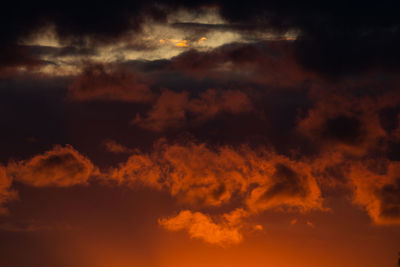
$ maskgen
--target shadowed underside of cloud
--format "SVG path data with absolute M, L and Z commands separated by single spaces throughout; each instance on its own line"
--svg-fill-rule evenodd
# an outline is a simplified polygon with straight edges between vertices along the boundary
M 269 86 L 272 87 L 289 87 L 298 86 L 310 79 L 317 79 L 318 76 L 309 71 L 305 70 L 296 60 L 294 45 L 287 41 L 257 41 L 250 43 L 232 43 L 223 45 L 212 50 L 202 51 L 198 51 L 193 49 L 183 53 L 171 59 L 171 63 L 174 69 L 179 70 L 188 75 L 200 78 L 208 77 L 212 77 L 216 79 L 224 79 L 228 81 L 233 78 Z
M 99 65 L 101 64 L 96 64 L 94 65 L 90 65 L 85 67 L 82 72 L 73 82 L 69 87 L 68 93 L 71 99 L 81 101 L 100 100 L 117 101 L 143 103 L 150 102 L 155 97 L 147 84 L 138 82 L 136 76 L 131 72 L 120 67 Z
M 68 99 L 76 101 L 101 101 L 106 102 L 113 101 L 148 104 L 150 108 L 145 115 L 138 113 L 131 123 L 149 131 L 160 132 L 169 129 L 179 128 L 186 125 L 201 124 L 213 119 L 219 115 L 226 114 L 234 115 L 251 112 L 253 108 L 251 100 L 247 94 L 240 90 L 218 89 L 212 89 L 202 90 L 196 94 L 188 90 L 183 90 L 175 91 L 167 89 L 155 90 L 150 89 L 149 82 L 151 74 L 140 72 L 135 72 L 119 65 L 107 65 L 91 64 L 82 70 L 82 73 L 78 75 L 68 87 Z M 137 82 L 137 76 L 142 77 L 143 82 Z
M 175 92 L 168 90 L 163 91 L 151 109 L 143 119 L 138 113 L 132 123 L 149 130 L 159 132 L 169 128 L 176 128 L 190 121 L 196 123 L 207 121 L 222 113 L 235 114 L 250 112 L 252 108 L 251 102 L 247 95 L 240 91 L 236 90 L 222 90 L 218 91 L 213 89 L 208 89 L 197 97 L 190 97 L 187 91 Z
M 361 97 L 357 97 L 347 94 L 341 95 L 321 92 L 322 98 L 317 99 L 313 108 L 308 111 L 307 115 L 303 118 L 298 120 L 297 129 L 298 133 L 302 134 L 313 140 L 318 147 L 320 151 L 340 151 L 357 156 L 367 155 L 371 150 L 379 148 L 382 144 L 383 140 L 388 140 L 388 132 L 382 127 L 379 111 L 400 104 L 398 96 L 393 96 L 393 90 L 374 98 L 369 96 Z

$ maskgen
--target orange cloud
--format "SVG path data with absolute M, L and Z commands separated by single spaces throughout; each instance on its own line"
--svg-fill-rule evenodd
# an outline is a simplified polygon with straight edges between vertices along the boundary
M 196 205 L 217 206 L 229 202 L 234 194 L 238 194 L 242 196 L 251 210 L 258 211 L 282 206 L 299 207 L 303 210 L 314 208 L 320 208 L 321 201 L 319 189 L 311 172 L 311 167 L 304 163 L 293 161 L 283 156 L 279 156 L 272 152 L 266 151 L 254 151 L 246 147 L 234 149 L 227 146 L 219 147 L 212 149 L 203 144 L 170 145 L 161 143 L 157 145 L 151 154 L 136 154 L 131 156 L 126 163 L 122 164 L 112 172 L 111 176 L 121 183 L 140 183 L 150 186 L 169 189 L 170 193 L 186 203 Z
M 372 169 L 364 164 L 359 163 L 352 165 L 349 177 L 354 187 L 354 201 L 355 203 L 365 207 L 370 216 L 376 224 L 400 224 L 400 162 L 390 162 L 384 172 Z
M 154 151 L 149 154 L 136 153 L 117 168 L 113 169 L 110 175 L 112 179 L 121 184 L 148 186 L 160 190 L 167 190 L 183 204 L 194 208 L 205 207 L 215 207 L 234 202 L 235 208 L 231 213 L 223 213 L 219 215 L 222 224 L 215 224 L 207 215 L 186 211 L 173 218 L 160 220 L 161 225 L 171 230 L 177 230 L 186 229 L 192 237 L 200 238 L 210 243 L 239 242 L 241 238 L 238 230 L 244 225 L 244 219 L 256 213 L 271 209 L 279 210 L 284 209 L 293 209 L 302 212 L 314 209 L 322 209 L 322 200 L 321 193 L 312 172 L 312 166 L 304 162 L 294 161 L 284 156 L 280 156 L 271 151 L 263 150 L 256 151 L 244 146 L 235 149 L 228 146 L 210 148 L 203 144 L 188 143 L 184 145 L 174 144 L 166 144 L 161 142 L 154 147 Z M 206 233 L 208 228 L 213 233 Z
M 186 230 L 192 238 L 201 239 L 208 243 L 215 244 L 222 246 L 225 246 L 239 243 L 242 239 L 242 235 L 239 231 L 239 227 L 235 226 L 231 226 L 228 224 L 223 222 L 219 224 L 214 222 L 210 217 L 202 213 L 198 212 L 192 212 L 188 210 L 185 210 L 180 212 L 177 216 L 169 218 L 164 218 L 159 220 L 159 224 L 168 230 L 173 231 Z
M 131 153 L 133 150 L 118 143 L 114 140 L 105 140 L 103 143 L 103 145 L 107 151 L 108 151 L 115 154 L 127 153 Z
M 147 85 L 138 81 L 137 76 L 131 72 L 121 67 L 106 66 L 99 64 L 87 66 L 83 71 L 73 82 L 68 88 L 69 97 L 72 99 L 81 101 L 100 100 L 105 100 L 131 102 L 151 102 L 154 98 L 153 93 Z
M 312 167 L 306 164 L 282 160 L 282 162 L 274 163 L 271 175 L 261 185 L 253 190 L 247 200 L 247 204 L 250 209 L 255 212 L 274 208 L 287 207 L 294 207 L 304 211 L 317 208 L 321 208 L 321 193 L 316 181 L 312 174 Z
M 5 167 L 0 165 L 0 216 L 1 214 L 5 214 L 8 212 L 6 208 L 3 205 L 9 201 L 14 199 L 17 197 L 17 193 L 11 189 L 12 182 L 12 178 L 11 177 L 7 175 L 6 169 Z
M 202 93 L 196 98 L 190 98 L 188 93 L 184 91 L 180 92 L 175 92 L 168 90 L 163 91 L 151 110 L 147 114 L 147 116 L 143 118 L 138 114 L 132 123 L 138 125 L 143 128 L 154 131 L 161 131 L 167 128 L 173 128 L 178 127 L 187 122 L 188 117 L 194 117 L 194 121 L 203 121 L 215 117 L 217 114 L 224 113 L 236 114 L 245 112 L 249 112 L 252 108 L 251 102 L 247 95 L 239 91 L 230 90 L 220 91 L 209 89 Z
M 66 187 L 81 184 L 86 184 L 88 179 L 93 175 L 97 173 L 97 168 L 91 163 L 92 162 L 69 145 L 64 146 L 66 147 L 56 146 L 51 150 L 39 155 L 37 155 L 28 160 L 18 162 L 10 163 L 7 168 L 7 173 L 13 177 L 17 181 L 36 187 L 54 186 L 61 187 Z

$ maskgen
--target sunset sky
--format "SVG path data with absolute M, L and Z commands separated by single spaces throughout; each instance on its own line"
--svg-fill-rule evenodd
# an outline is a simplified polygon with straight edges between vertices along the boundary
M 359 267 L 396 267 L 399 259 L 400 243 L 400 5 L 390 0 L 370 1 L 297 1 L 293 0 L 247 1 L 214 0 L 196 1 L 88 1 L 14 1 L 0 11 L 0 267 Z

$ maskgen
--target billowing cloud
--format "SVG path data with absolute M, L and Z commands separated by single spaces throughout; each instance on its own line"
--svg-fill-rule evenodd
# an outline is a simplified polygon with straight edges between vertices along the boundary
M 400 162 L 389 162 L 386 170 L 375 170 L 367 165 L 363 164 L 353 164 L 349 177 L 354 187 L 354 202 L 365 207 L 370 216 L 376 224 L 400 224 Z
M 77 151 L 70 145 L 63 146 L 55 146 L 53 149 L 41 154 L 34 156 L 30 159 L 11 163 L 7 166 L 7 173 L 17 181 L 31 186 L 38 187 L 54 186 L 59 187 L 67 187 L 82 184 L 86 184 L 89 178 L 93 175 L 97 173 L 97 169 L 90 160 Z
M 197 97 L 190 97 L 188 92 L 184 91 L 180 92 L 176 92 L 168 90 L 163 91 L 152 108 L 148 113 L 146 117 L 143 118 L 138 114 L 132 123 L 138 125 L 143 128 L 154 131 L 161 131 L 165 129 L 178 127 L 185 124 L 190 119 L 196 123 L 211 119 L 222 113 L 237 114 L 251 111 L 252 105 L 248 96 L 243 92 L 236 90 L 223 90 L 219 91 L 214 89 L 208 89 Z
M 171 230 L 187 229 L 191 236 L 201 238 L 212 243 L 226 242 L 225 238 L 235 243 L 240 241 L 238 231 L 243 219 L 253 214 L 272 209 L 276 210 L 287 209 L 296 210 L 301 212 L 311 210 L 322 209 L 322 200 L 321 193 L 315 179 L 312 175 L 311 166 L 306 163 L 294 161 L 266 150 L 255 151 L 247 147 L 243 147 L 235 149 L 227 146 L 211 149 L 204 144 L 189 143 L 185 145 L 171 145 L 163 143 L 157 145 L 151 154 L 134 154 L 109 175 L 120 184 L 147 186 L 161 190 L 167 190 L 183 204 L 194 208 L 201 207 L 218 207 L 224 204 L 231 203 L 234 198 L 237 210 L 229 214 L 219 214 L 228 225 L 236 225 L 237 229 L 226 228 L 215 224 L 205 215 L 188 211 L 182 213 L 176 217 L 161 221 L 162 225 Z M 205 231 L 209 228 L 216 237 L 210 237 Z
M 189 210 L 185 210 L 180 212 L 177 216 L 168 218 L 163 218 L 159 220 L 159 224 L 168 230 L 173 231 L 186 230 L 191 238 L 201 239 L 208 243 L 215 244 L 222 246 L 225 246 L 239 243 L 242 239 L 242 235 L 239 231 L 239 228 L 236 226 L 231 226 L 225 222 L 223 222 L 220 224 L 214 222 L 209 216 L 204 214 L 200 212 L 192 212 Z
M 227 146 L 214 149 L 209 148 L 204 144 L 190 143 L 186 145 L 171 145 L 165 144 L 157 145 L 154 152 L 150 154 L 139 154 L 133 155 L 123 164 L 112 172 L 112 177 L 121 183 L 139 183 L 160 188 L 167 187 L 172 195 L 177 197 L 186 203 L 210 206 L 217 206 L 230 201 L 235 193 L 241 194 L 245 198 L 250 209 L 255 210 L 263 210 L 282 206 L 297 207 L 307 210 L 321 207 L 321 198 L 319 189 L 309 167 L 306 163 L 296 162 L 268 151 L 254 151 L 246 147 L 235 149 Z
M 312 174 L 312 167 L 305 164 L 293 163 L 289 165 L 288 163 L 276 163 L 274 166 L 274 172 L 270 177 L 270 181 L 266 181 L 264 186 L 260 186 L 252 191 L 247 201 L 249 208 L 254 211 L 265 210 L 273 208 L 278 208 L 284 206 L 301 208 L 305 210 L 318 208 L 321 204 L 320 194 L 320 190 Z
M 139 82 L 136 76 L 132 72 L 122 68 L 123 67 L 107 66 L 99 64 L 93 64 L 86 67 L 78 77 L 73 82 L 69 87 L 69 95 L 71 99 L 83 101 L 102 100 L 132 102 L 149 102 L 155 97 L 147 84 Z

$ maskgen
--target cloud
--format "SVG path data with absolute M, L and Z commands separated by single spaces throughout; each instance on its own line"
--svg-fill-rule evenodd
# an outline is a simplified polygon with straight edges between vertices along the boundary
M 247 200 L 247 204 L 251 210 L 255 212 L 269 209 L 278 208 L 283 206 L 300 208 L 300 209 L 305 210 L 321 208 L 321 195 L 319 187 L 315 179 L 312 175 L 312 168 L 306 164 L 287 161 L 287 163 L 277 163 L 273 166 L 274 170 L 269 179 L 261 186 L 253 190 Z
M 3 47 L 0 53 L 0 79 L 8 78 L 19 73 L 23 73 L 25 71 L 30 71 L 35 70 L 45 65 L 44 61 L 34 55 L 32 55 L 26 47 L 20 46 L 6 46 L 8 47 Z
M 154 96 L 150 89 L 146 84 L 138 82 L 136 76 L 131 72 L 121 67 L 110 66 L 106 66 L 99 64 L 93 64 L 86 67 L 82 72 L 72 83 L 68 88 L 69 97 L 74 100 L 84 101 L 103 100 L 115 101 L 134 102 L 150 102 L 154 97 Z
M 312 228 L 315 228 L 315 224 L 310 221 L 308 221 L 307 220 L 306 225 Z
M 82 184 L 86 184 L 89 178 L 97 173 L 97 169 L 88 158 L 82 155 L 71 146 L 67 145 L 65 146 L 55 146 L 53 149 L 41 154 L 34 156 L 30 159 L 17 162 L 11 162 L 7 167 L 7 174 L 14 178 L 14 180 L 31 186 L 38 187 L 54 186 L 59 187 L 67 187 Z
M 246 147 L 235 149 L 228 146 L 224 146 L 213 149 L 209 148 L 204 144 L 189 143 L 185 145 L 170 145 L 163 143 L 157 145 L 151 154 L 134 154 L 127 161 L 118 168 L 114 169 L 111 176 L 120 183 L 137 183 L 158 188 L 167 188 L 173 196 L 177 197 L 186 203 L 203 206 L 217 206 L 230 201 L 235 194 L 242 195 L 251 210 L 258 211 L 283 206 L 296 207 L 304 210 L 321 208 L 321 198 L 319 189 L 311 172 L 311 167 L 307 163 L 297 162 L 269 151 L 254 151 Z
M 182 210 L 177 216 L 168 218 L 163 218 L 158 221 L 160 225 L 168 230 L 173 231 L 186 230 L 189 234 L 191 238 L 201 239 L 206 242 L 222 246 L 226 246 L 239 243 L 242 239 L 242 235 L 239 231 L 239 228 L 236 226 L 231 226 L 227 223 L 223 223 L 219 224 L 214 222 L 209 216 L 204 214 L 200 212 L 192 212 L 189 210 Z
M 121 185 L 138 186 L 144 186 L 167 191 L 178 200 L 181 205 L 195 209 L 212 207 L 216 208 L 227 207 L 235 207 L 230 213 L 223 212 L 216 215 L 219 219 L 218 223 L 212 221 L 209 216 L 198 212 L 187 211 L 181 212 L 178 216 L 167 219 L 161 219 L 160 224 L 166 228 L 174 231 L 186 229 L 192 237 L 200 238 L 210 243 L 238 243 L 241 239 L 241 230 L 245 225 L 245 218 L 267 210 L 273 210 L 277 211 L 288 210 L 302 212 L 313 210 L 322 210 L 322 196 L 315 178 L 312 174 L 312 166 L 305 162 L 291 160 L 284 156 L 280 156 L 268 150 L 253 150 L 245 146 L 238 148 L 225 146 L 210 148 L 204 144 L 187 143 L 183 145 L 175 144 L 167 144 L 162 142 L 156 145 L 153 152 L 149 154 L 137 153 L 131 156 L 127 161 L 111 171 L 109 177 Z
M 349 178 L 354 187 L 354 203 L 358 204 L 365 207 L 372 220 L 377 224 L 385 225 L 386 224 L 400 224 L 400 162 L 389 162 L 385 172 L 374 170 L 366 164 L 357 163 L 352 165 L 351 170 L 349 174 Z
M 337 150 L 356 155 L 363 155 L 376 146 L 379 140 L 386 137 L 387 135 L 380 122 L 378 110 L 381 109 L 384 104 L 381 97 L 377 100 L 368 96 L 362 97 L 356 97 L 348 94 L 343 95 L 332 93 L 321 93 L 322 97 L 317 97 L 314 107 L 309 110 L 306 116 L 298 121 L 297 127 L 297 131 L 313 140 L 320 150 L 330 151 Z
M 147 116 L 143 118 L 138 114 L 132 123 L 149 130 L 158 132 L 170 128 L 177 128 L 191 121 L 197 123 L 211 119 L 222 113 L 235 114 L 243 113 L 251 111 L 252 105 L 248 96 L 243 92 L 236 90 L 223 90 L 219 91 L 214 89 L 208 89 L 197 97 L 190 97 L 188 92 L 184 91 L 180 92 L 176 92 L 168 90 L 163 91 L 152 108 L 147 114 Z
M 200 51 L 192 49 L 177 56 L 171 59 L 171 63 L 174 69 L 180 70 L 185 74 L 200 78 L 209 77 L 220 80 L 229 81 L 236 79 L 240 81 L 246 81 L 250 83 L 257 83 L 279 88 L 286 87 L 295 87 L 304 82 L 311 79 L 319 79 L 312 72 L 304 70 L 301 65 L 297 62 L 294 53 L 293 47 L 285 41 L 256 41 L 249 43 L 231 43 L 220 46 L 212 50 Z
M 13 182 L 11 177 L 7 175 L 7 172 L 5 167 L 0 165 L 0 215 L 2 215 L 7 214 L 7 210 L 4 206 L 4 204 L 8 202 L 17 198 L 17 192 L 11 189 L 12 182 Z
M 57 35 L 63 42 L 88 46 L 115 42 L 127 36 L 136 34 L 151 21 L 156 21 L 162 24 L 170 23 L 169 17 L 177 14 L 176 10 L 186 10 L 195 14 L 193 19 L 172 22 L 195 23 L 204 23 L 208 17 L 202 11 L 210 9 L 219 14 L 231 25 L 239 25 L 235 28 L 246 28 L 247 32 L 254 30 L 283 34 L 293 31 L 300 33 L 298 39 L 290 44 L 295 48 L 297 61 L 304 67 L 328 76 L 337 76 L 363 72 L 376 68 L 394 70 L 399 70 L 400 55 L 398 51 L 400 36 L 398 28 L 400 23 L 396 11 L 399 5 L 391 0 L 380 3 L 371 1 L 363 4 L 363 12 L 358 12 L 360 7 L 354 3 L 349 4 L 345 1 L 328 1 L 323 4 L 314 1 L 299 4 L 295 1 L 251 1 L 245 4 L 239 4 L 224 0 L 207 1 L 207 3 L 191 1 L 181 2 L 159 1 L 138 1 L 132 2 L 118 1 L 102 6 L 78 2 L 63 2 L 59 5 L 49 5 L 44 1 L 26 4 L 25 11 L 21 11 L 19 4 L 13 4 L 1 13 L 0 28 L 2 39 L 0 45 L 15 44 L 21 38 L 35 34 L 43 27 L 54 25 Z M 259 37 L 255 34 L 246 37 L 250 39 Z M 196 18 L 202 16 L 206 17 L 201 21 Z M 210 21 L 211 24 L 221 22 Z
M 106 150 L 112 153 L 117 154 L 130 153 L 134 151 L 135 150 L 133 150 L 118 143 L 114 140 L 108 139 L 104 141 L 102 145 L 103 145 Z

